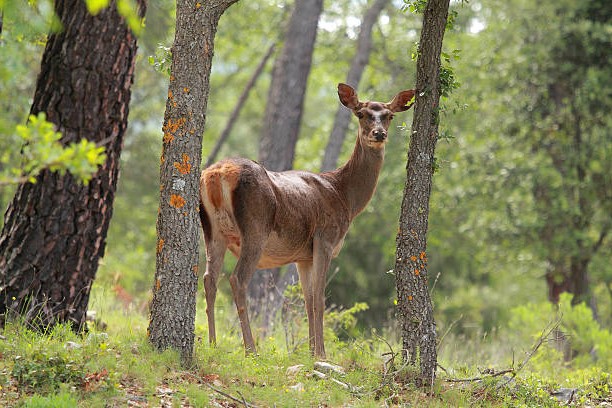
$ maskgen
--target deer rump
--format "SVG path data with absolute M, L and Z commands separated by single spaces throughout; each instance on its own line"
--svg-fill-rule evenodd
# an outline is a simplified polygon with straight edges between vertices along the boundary
M 272 172 L 267 170 L 256 161 L 240 158 L 222 160 L 203 171 L 200 183 L 200 215 L 207 246 L 222 239 L 234 256 L 239 257 L 245 236 L 259 245 L 265 243 L 257 264 L 258 269 L 278 267 L 289 263 L 313 260 L 313 235 L 323 233 L 329 242 L 333 242 L 333 257 L 338 255 L 351 221 L 348 217 L 337 217 L 341 214 L 348 214 L 347 204 L 338 193 L 326 174 L 317 174 L 301 171 Z M 338 212 L 338 206 L 344 210 Z

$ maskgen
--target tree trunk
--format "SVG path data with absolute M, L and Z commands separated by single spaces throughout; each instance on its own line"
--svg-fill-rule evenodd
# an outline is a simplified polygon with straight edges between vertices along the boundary
M 389 0 L 375 0 L 371 7 L 366 12 L 362 21 L 357 41 L 357 50 L 352 62 L 345 82 L 357 89 L 364 70 L 368 63 L 372 47 L 372 29 L 384 7 L 389 3 Z M 321 171 L 329 171 L 334 170 L 337 166 L 343 143 L 349 126 L 352 113 L 340 104 L 338 104 L 333 127 L 328 143 L 325 150 L 324 157 L 322 162 Z
M 291 16 L 282 51 L 275 61 L 268 99 L 265 114 L 259 150 L 259 161 L 268 169 L 274 171 L 282 171 L 291 169 L 293 165 L 295 147 L 299 132 L 303 108 L 303 104 L 308 78 L 310 71 L 319 17 L 322 11 L 323 0 L 296 0 L 295 8 Z
M 322 11 L 323 0 L 297 0 L 291 16 L 282 51 L 275 61 L 259 147 L 259 161 L 268 169 L 274 171 L 284 171 L 292 168 L 295 150 L 299 132 L 308 77 L 310 72 L 319 17 Z M 277 269 L 257 271 L 249 284 L 250 311 L 252 316 L 260 316 L 269 303 L 265 296 L 276 286 L 281 272 Z M 267 331 L 270 320 L 268 316 L 264 321 L 263 329 Z
M 128 107 L 137 47 L 136 38 L 118 12 L 114 2 L 95 16 L 90 15 L 83 0 L 56 0 L 55 10 L 64 30 L 50 35 L 43 56 L 31 113 L 46 112 L 47 117 L 63 134 L 61 141 L 65 145 L 83 138 L 105 145 L 107 159 L 88 185 L 80 185 L 70 174 L 62 175 L 45 170 L 37 178 L 37 182 L 20 185 L 6 215 L 4 228 L 0 240 L 0 313 L 5 317 L 8 312 L 21 313 L 32 326 L 42 328 L 61 322 L 69 322 L 76 331 L 84 327 L 89 294 L 98 266 L 99 259 L 103 256 L 119 169 L 119 158 L 128 117 Z M 143 16 L 145 4 L 143 0 L 138 3 Z
M 172 66 L 163 127 L 163 144 L 160 175 L 160 203 L 157 224 L 157 246 L 156 269 L 148 336 L 152 344 L 161 350 L 171 347 L 179 351 L 184 364 L 190 363 L 193 355 L 196 294 L 198 273 L 199 215 L 199 183 L 202 143 L 214 46 L 214 38 L 219 20 L 224 11 L 238 0 L 219 0 L 195 3 L 187 0 L 177 0 L 175 41 L 172 50 Z
M 420 362 L 420 373 L 416 382 L 421 385 L 429 385 L 434 381 L 437 362 L 436 341 L 436 329 L 428 286 L 427 258 L 426 253 L 427 244 L 426 239 L 428 225 L 429 203 L 432 183 L 435 147 L 438 137 L 438 123 L 440 91 L 440 56 L 448 12 L 449 0 L 429 0 L 425 10 L 417 63 L 417 93 L 408 155 L 407 176 L 400 217 L 395 268 L 396 283 L 398 295 L 397 315 L 401 329 L 403 343 L 404 357 L 412 366 Z
M 214 146 L 205 163 L 205 167 L 208 167 L 214 163 L 221 148 L 229 136 L 239 116 L 241 110 L 248 98 L 249 94 L 263 71 L 267 62 L 275 50 L 276 44 L 272 44 L 268 49 L 268 50 L 261 60 L 253 74 L 247 83 L 234 108 L 227 121 L 226 125 Z

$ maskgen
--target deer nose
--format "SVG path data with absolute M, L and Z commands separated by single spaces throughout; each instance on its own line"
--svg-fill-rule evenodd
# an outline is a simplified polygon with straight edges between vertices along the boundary
M 386 136 L 386 132 L 383 130 L 374 130 L 372 133 L 374 137 L 377 142 L 381 142 L 385 140 Z

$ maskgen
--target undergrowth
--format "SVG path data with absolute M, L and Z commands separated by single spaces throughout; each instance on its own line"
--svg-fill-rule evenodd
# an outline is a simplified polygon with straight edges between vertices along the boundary
M 417 388 L 408 380 L 413 369 L 403 364 L 400 351 L 391 334 L 359 333 L 355 325 L 358 315 L 366 306 L 359 304 L 352 308 L 331 310 L 325 334 L 330 362 L 342 367 L 346 373 L 329 373 L 322 379 L 312 374 L 315 362 L 309 353 L 305 339 L 306 324 L 297 311 L 288 322 L 279 322 L 270 335 L 257 341 L 259 356 L 245 357 L 236 320 L 229 300 L 220 295 L 217 348 L 208 346 L 204 312 L 198 315 L 196 325 L 196 342 L 194 364 L 188 368 L 181 366 L 179 356 L 173 351 L 157 352 L 146 340 L 147 316 L 111 300 L 113 295 L 98 287 L 92 294 L 92 306 L 103 323 L 91 324 L 88 334 L 76 335 L 66 326 L 58 326 L 46 333 L 33 332 L 19 322 L 7 322 L 0 340 L 0 406 L 17 407 L 139 407 L 178 406 L 201 407 L 211 406 L 312 407 L 368 407 L 391 406 L 413 407 L 592 406 L 611 406 L 612 398 L 606 350 L 594 356 L 566 361 L 561 351 L 544 338 L 538 316 L 543 310 L 528 306 L 515 311 L 515 321 L 508 325 L 514 337 L 506 332 L 487 337 L 465 339 L 451 333 L 444 337 L 440 346 L 440 370 L 435 384 L 428 389 Z M 574 336 L 583 333 L 570 331 L 588 329 L 577 344 L 581 351 L 601 348 L 609 334 L 590 323 L 580 309 L 565 311 L 567 319 L 554 328 Z M 288 332 L 294 338 L 287 341 Z M 534 350 L 539 338 L 540 346 Z

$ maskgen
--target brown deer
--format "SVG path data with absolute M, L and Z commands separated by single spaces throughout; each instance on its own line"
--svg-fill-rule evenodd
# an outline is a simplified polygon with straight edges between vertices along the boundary
M 324 292 L 327 272 L 331 259 L 338 254 L 352 220 L 363 210 L 373 195 L 383 161 L 388 128 L 394 113 L 407 110 L 415 92 L 411 90 L 399 92 L 390 103 L 359 101 L 355 90 L 347 84 L 338 84 L 339 100 L 359 118 L 359 129 L 355 147 L 351 157 L 345 165 L 333 171 L 318 174 L 302 171 L 271 172 L 254 161 L 238 158 L 222 160 L 202 171 L 200 183 L 200 214 L 206 246 L 207 265 L 204 280 L 210 343 L 215 344 L 216 339 L 214 309 L 218 279 L 226 250 L 230 250 L 238 259 L 235 269 L 229 279 L 241 326 L 246 353 L 256 352 L 247 312 L 246 293 L 248 283 L 256 269 L 279 267 L 291 263 L 296 263 L 303 291 L 308 320 L 310 349 L 316 358 L 325 358 L 323 335 Z

